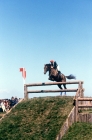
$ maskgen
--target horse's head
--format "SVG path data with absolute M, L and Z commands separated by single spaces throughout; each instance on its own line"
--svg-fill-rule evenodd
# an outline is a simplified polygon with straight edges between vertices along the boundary
M 48 73 L 47 72 L 48 70 L 49 72 L 51 68 L 51 64 L 45 64 L 44 67 L 44 74 Z

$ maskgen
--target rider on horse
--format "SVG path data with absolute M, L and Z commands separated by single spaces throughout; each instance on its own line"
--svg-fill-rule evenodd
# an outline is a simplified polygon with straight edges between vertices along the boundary
M 59 70 L 59 65 L 58 65 L 56 61 L 52 60 L 50 60 L 52 68 L 57 69 L 59 73 L 60 72 L 61 73 Z
M 55 68 L 53 69 L 57 70 L 57 73 L 60 74 L 62 73 L 59 71 L 59 66 L 56 61 L 52 60 L 50 60 L 51 64 L 51 68 Z M 50 79 L 55 80 L 50 76 L 49 76 L 49 80 L 52 80 Z

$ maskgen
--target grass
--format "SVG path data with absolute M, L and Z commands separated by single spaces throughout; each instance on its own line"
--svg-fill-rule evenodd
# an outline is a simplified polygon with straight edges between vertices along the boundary
M 72 104 L 73 102 L 73 97 L 63 97 L 60 96 L 56 97 L 34 98 L 27 101 L 24 101 L 20 103 L 8 114 L 7 115 L 0 123 L 0 140 L 39 140 L 55 140 L 57 135 L 58 134 L 60 129 L 67 117 L 73 106 Z
M 2 118 L 5 113 L 6 112 L 0 112 L 0 120 Z
M 92 113 L 92 109 L 91 108 L 87 108 L 85 109 L 81 109 L 80 108 L 79 113 Z
M 90 123 L 74 123 L 69 129 L 67 133 L 66 132 L 66 136 L 65 134 L 63 138 L 61 139 L 63 140 L 92 140 L 92 124 Z

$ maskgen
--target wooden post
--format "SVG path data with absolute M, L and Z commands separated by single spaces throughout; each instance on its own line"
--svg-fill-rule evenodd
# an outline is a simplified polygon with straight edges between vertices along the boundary
M 79 84 L 80 94 L 79 92 L 79 97 L 83 98 L 84 97 L 83 92 L 83 87 L 82 83 L 84 83 L 80 81 Z
M 79 98 L 83 98 L 84 97 L 83 90 L 84 92 L 82 82 L 80 80 L 79 85 Z M 83 101 L 79 101 L 79 103 L 81 106 L 84 102 Z
M 78 119 L 78 99 L 76 99 L 75 106 L 75 120 L 77 123 Z
M 75 98 L 76 100 L 79 96 L 79 92 L 80 92 L 78 88 L 75 96 Z
M 27 87 L 25 83 L 24 86 L 24 99 L 28 99 Z

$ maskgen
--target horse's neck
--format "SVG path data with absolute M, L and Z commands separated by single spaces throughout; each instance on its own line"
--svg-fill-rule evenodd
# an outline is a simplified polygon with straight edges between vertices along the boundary
M 51 70 L 51 75 L 57 76 L 57 72 L 58 74 L 57 69 L 56 71 L 53 67 Z

